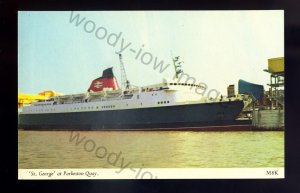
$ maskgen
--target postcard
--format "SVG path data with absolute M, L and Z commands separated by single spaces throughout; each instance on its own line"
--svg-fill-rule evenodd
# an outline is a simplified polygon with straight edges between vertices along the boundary
M 33 179 L 187 179 L 247 179 L 284 178 L 284 10 L 236 10 L 234 11 L 18 11 L 18 176 L 20 180 Z

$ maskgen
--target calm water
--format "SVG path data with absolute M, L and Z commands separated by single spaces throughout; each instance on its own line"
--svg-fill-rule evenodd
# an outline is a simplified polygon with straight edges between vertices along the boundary
M 34 168 L 110 168 L 128 164 L 128 167 L 164 168 L 195 167 L 205 168 L 210 167 L 274 167 L 284 167 L 284 132 L 200 132 L 178 131 L 127 131 L 117 132 L 113 131 L 109 132 L 99 131 L 80 132 L 60 131 L 27 131 L 19 130 L 18 135 L 18 143 L 19 153 L 18 158 L 19 168 L 23 169 Z

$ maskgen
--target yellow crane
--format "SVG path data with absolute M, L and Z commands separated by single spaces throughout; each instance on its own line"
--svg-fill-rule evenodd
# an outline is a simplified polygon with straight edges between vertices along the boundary
M 33 94 L 19 93 L 18 96 L 18 108 L 24 107 L 22 106 L 26 104 L 31 104 L 33 102 L 40 100 L 45 100 L 49 98 L 50 97 L 56 96 L 60 96 L 61 94 L 54 91 L 48 90 L 49 91 L 44 91 L 37 94 Z

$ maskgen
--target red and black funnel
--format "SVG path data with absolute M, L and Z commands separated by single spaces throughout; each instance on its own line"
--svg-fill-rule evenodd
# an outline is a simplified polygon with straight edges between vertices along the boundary
M 111 68 L 108 68 L 103 71 L 102 77 L 96 78 L 98 79 L 93 80 L 88 90 L 88 92 L 97 92 L 101 91 L 105 88 L 112 88 L 112 90 L 118 90 L 119 88 L 119 86 L 117 80 L 114 75 L 112 70 L 112 66 Z

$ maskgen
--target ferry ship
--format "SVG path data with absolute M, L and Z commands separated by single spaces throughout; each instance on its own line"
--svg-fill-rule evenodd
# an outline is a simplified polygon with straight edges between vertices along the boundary
M 202 87 L 200 85 L 183 82 L 178 79 L 178 75 L 182 72 L 177 64 L 179 58 L 173 59 L 176 74 L 176 78 L 170 81 L 163 79 L 162 83 L 139 87 L 132 86 L 127 79 L 120 54 L 122 82 L 123 88 L 120 87 L 111 67 L 104 70 L 101 77 L 93 80 L 86 93 L 50 97 L 49 99 L 35 102 L 27 106 L 24 106 L 19 114 L 19 128 L 31 130 L 135 130 L 166 129 L 178 129 L 190 127 L 217 126 L 232 124 L 245 106 L 245 102 L 242 96 L 237 96 L 233 98 L 222 97 L 217 99 L 213 99 L 197 94 L 193 88 Z

